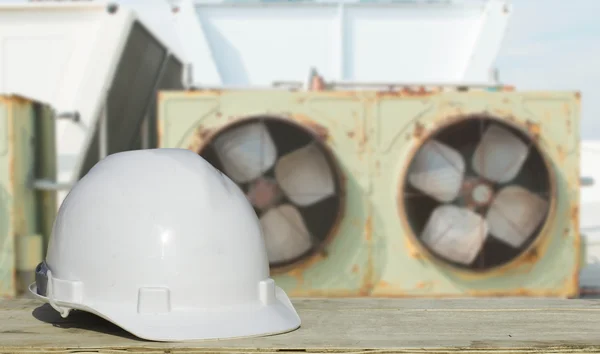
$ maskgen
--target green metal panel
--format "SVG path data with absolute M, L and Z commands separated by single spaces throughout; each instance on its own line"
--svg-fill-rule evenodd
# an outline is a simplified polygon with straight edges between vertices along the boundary
M 360 97 L 322 97 L 318 95 L 298 95 L 283 91 L 258 92 L 253 94 L 244 91 L 223 93 L 215 92 L 184 93 L 174 92 L 162 92 L 159 97 L 159 122 L 161 126 L 160 147 L 183 147 L 198 151 L 201 145 L 226 124 L 251 116 L 267 113 L 288 120 L 299 122 L 324 135 L 326 144 L 335 152 L 344 151 L 349 153 L 337 154 L 340 169 L 345 178 L 345 202 L 342 218 L 327 248 L 327 253 L 317 253 L 295 268 L 276 276 L 278 285 L 288 289 L 309 290 L 313 293 L 340 294 L 355 293 L 366 287 L 364 280 L 369 264 L 369 235 L 367 229 L 369 210 L 364 198 L 364 190 L 368 185 L 367 158 L 366 146 L 345 132 L 352 131 L 363 131 L 367 121 Z M 342 116 L 354 117 L 350 120 L 338 120 Z M 332 129 L 335 125 L 339 132 Z
M 291 296 L 474 296 L 497 295 L 570 296 L 577 295 L 580 251 L 580 237 L 578 229 L 579 177 L 579 95 L 571 92 L 494 92 L 478 91 L 456 92 L 428 92 L 322 91 L 296 92 L 275 90 L 229 91 L 210 90 L 189 92 L 162 92 L 159 96 L 159 147 L 187 148 L 198 152 L 219 132 L 237 122 L 261 115 L 277 116 L 281 119 L 297 123 L 313 131 L 332 152 L 343 175 L 345 193 L 341 221 L 334 230 L 325 249 L 286 269 L 271 271 L 275 279 Z M 417 149 L 439 128 L 470 115 L 491 115 L 530 136 L 543 153 L 553 176 L 554 195 L 551 218 L 531 246 L 511 263 L 485 271 L 465 270 L 440 261 L 421 246 L 408 225 L 399 199 L 407 168 Z
M 23 291 L 32 279 L 34 267 L 42 259 L 45 247 L 45 241 L 49 237 L 56 210 L 56 201 L 53 193 L 33 190 L 32 185 L 33 179 L 44 178 L 54 182 L 56 172 L 55 168 L 56 162 L 54 139 L 54 126 L 53 113 L 51 109 L 38 103 L 17 96 L 0 96 L 0 246 L 0 296 L 14 296 Z
M 380 241 L 377 247 L 386 261 L 374 273 L 372 295 L 458 296 L 463 295 L 483 296 L 514 295 L 571 297 L 577 295 L 579 290 L 578 275 L 580 270 L 579 197 L 579 94 L 568 92 L 475 92 L 463 93 L 454 92 L 420 97 L 381 96 L 374 108 L 373 119 L 376 133 L 372 140 L 375 159 L 371 166 L 375 188 L 370 198 L 379 215 L 374 222 L 374 233 Z M 398 189 L 409 161 L 416 149 L 428 135 L 451 120 L 475 114 L 493 115 L 513 125 L 534 138 L 533 142 L 545 153 L 554 176 L 556 195 L 553 215 L 532 245 L 512 262 L 486 271 L 477 272 L 462 270 L 437 261 L 415 241 L 398 211 Z

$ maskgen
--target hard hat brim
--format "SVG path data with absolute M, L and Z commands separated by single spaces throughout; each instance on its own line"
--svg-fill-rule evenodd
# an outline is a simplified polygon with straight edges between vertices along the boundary
M 245 338 L 274 335 L 289 332 L 299 328 L 301 324 L 301 320 L 286 293 L 280 288 L 276 286 L 276 301 L 270 305 L 246 304 L 222 309 L 196 310 L 185 309 L 158 314 L 140 314 L 135 307 L 111 303 L 94 302 L 93 306 L 55 301 L 60 306 L 92 313 L 113 323 L 141 339 L 156 341 L 188 341 Z M 47 297 L 39 294 L 36 283 L 32 283 L 29 287 L 29 291 L 39 300 L 46 303 L 51 303 Z

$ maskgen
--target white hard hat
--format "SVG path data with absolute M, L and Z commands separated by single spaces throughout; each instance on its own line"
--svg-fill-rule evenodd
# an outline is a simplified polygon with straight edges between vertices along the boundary
M 36 270 L 36 282 L 30 286 L 30 291 L 66 317 L 72 308 L 97 314 L 144 340 L 170 341 L 229 338 L 268 335 L 291 331 L 300 326 L 300 319 L 285 292 L 274 284 L 270 276 L 265 244 L 257 216 L 241 190 L 228 178 L 195 153 L 182 149 L 152 149 L 118 153 L 108 156 L 91 169 L 72 189 L 59 209 L 45 259 Z

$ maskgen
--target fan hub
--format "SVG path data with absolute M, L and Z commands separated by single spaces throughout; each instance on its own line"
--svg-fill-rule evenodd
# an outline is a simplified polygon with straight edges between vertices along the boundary
M 493 196 L 493 191 L 492 187 L 485 183 L 476 183 L 471 192 L 471 199 L 475 204 L 480 206 L 484 205 L 488 205 L 491 201 Z
M 279 200 L 281 196 L 281 192 L 277 183 L 274 179 L 263 177 L 258 178 L 258 179 L 251 183 L 248 193 L 248 198 L 252 205 L 257 208 L 262 210 L 266 209 L 275 204 Z

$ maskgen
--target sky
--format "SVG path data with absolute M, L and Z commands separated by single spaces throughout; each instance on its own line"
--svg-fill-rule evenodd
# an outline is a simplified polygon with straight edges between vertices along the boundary
M 567 90 L 579 90 L 582 94 L 582 108 L 581 137 L 586 140 L 600 140 L 600 19 L 600 0 L 512 0 L 513 11 L 505 38 L 496 62 L 502 83 L 513 85 L 518 89 Z
M 582 117 L 581 126 L 582 138 L 588 140 L 600 140 L 600 19 L 600 0 L 511 0 L 513 9 L 507 32 L 496 62 L 501 82 L 526 90 L 579 90 L 582 94 Z M 19 1 L 25 0 L 0 0 L 0 3 Z M 124 2 L 138 2 L 142 0 L 128 0 Z

